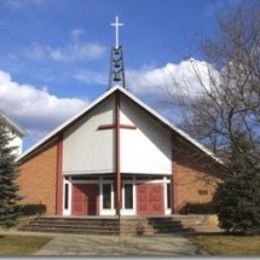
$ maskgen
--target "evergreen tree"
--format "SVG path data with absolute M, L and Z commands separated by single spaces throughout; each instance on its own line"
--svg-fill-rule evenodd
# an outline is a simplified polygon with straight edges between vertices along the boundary
M 18 190 L 18 186 L 15 182 L 18 175 L 18 172 L 16 168 L 15 161 L 15 156 L 14 151 L 17 147 L 10 147 L 8 144 L 12 139 L 9 134 L 6 126 L 6 122 L 0 117 L 0 227 L 4 228 L 8 228 L 15 225 L 16 220 L 20 214 L 22 208 L 17 204 L 20 199 L 19 195 L 17 194 Z
M 220 188 L 217 195 L 218 213 L 220 224 L 220 226 L 229 232 L 239 232 L 247 234 L 254 234 L 260 232 L 260 174 L 259 167 L 254 167 L 257 165 L 243 153 L 239 152 L 246 149 L 250 149 L 250 146 L 243 135 L 239 134 L 238 138 L 240 150 L 235 147 L 231 147 L 231 156 L 229 165 L 227 165 L 228 172 L 226 173 L 227 177 L 224 183 Z M 249 150 L 246 154 L 250 154 Z

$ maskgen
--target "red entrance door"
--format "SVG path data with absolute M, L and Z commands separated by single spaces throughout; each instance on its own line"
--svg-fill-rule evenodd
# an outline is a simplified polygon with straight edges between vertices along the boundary
M 98 201 L 99 189 L 97 184 L 75 184 L 73 185 L 72 204 L 72 211 L 73 215 L 79 216 L 90 215 L 97 215 L 98 213 Z
M 164 213 L 164 198 L 163 185 L 161 184 L 140 184 L 138 185 L 137 186 L 137 214 L 140 215 L 163 215 Z

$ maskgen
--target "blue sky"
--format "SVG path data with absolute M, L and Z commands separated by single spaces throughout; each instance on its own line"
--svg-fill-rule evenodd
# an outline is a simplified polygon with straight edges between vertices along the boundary
M 188 0 L 129 0 L 125 1 L 111 0 L 6 0 L 0 2 L 0 72 L 0 106 L 23 126 L 30 135 L 25 139 L 25 147 L 29 146 L 44 134 L 59 124 L 92 100 L 104 92 L 107 87 L 108 79 L 110 47 L 114 42 L 114 31 L 110 24 L 118 14 L 124 25 L 120 35 L 124 50 L 125 65 L 129 73 L 130 86 L 137 95 L 147 97 L 150 92 L 140 91 L 134 81 L 137 76 L 142 83 L 142 74 L 162 68 L 169 64 L 179 65 L 192 48 L 192 57 L 197 61 L 202 61 L 202 57 L 197 48 L 196 40 L 202 37 L 214 36 L 215 32 L 214 12 L 229 6 L 235 5 L 240 1 Z M 151 106 L 157 102 L 148 98 Z M 63 108 L 65 112 L 55 110 Z M 168 113 L 163 108 L 161 113 Z M 44 101 L 48 102 L 46 110 Z M 69 112 L 65 107 L 70 107 Z

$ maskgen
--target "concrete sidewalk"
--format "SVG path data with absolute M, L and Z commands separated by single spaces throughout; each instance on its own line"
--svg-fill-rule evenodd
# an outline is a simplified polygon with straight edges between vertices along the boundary
M 139 255 L 148 256 L 184 256 L 209 255 L 204 251 L 199 248 L 186 238 L 180 235 L 167 234 L 163 235 L 137 236 L 115 236 L 93 235 L 80 235 L 68 234 L 54 233 L 32 232 L 18 231 L 15 229 L 11 229 L 7 231 L 0 230 L 0 235 L 46 236 L 54 238 L 34 255 L 42 256 L 74 255 L 104 256 L 118 256 L 122 255 L 135 256 Z
M 208 254 L 206 252 L 201 250 L 195 245 L 184 237 L 175 235 L 157 235 L 136 237 L 132 236 L 105 236 L 83 235 L 57 235 L 54 239 L 44 246 L 41 250 L 36 253 L 36 255 L 75 255 L 104 256 L 110 256 L 129 255 L 133 256 L 137 255 L 150 256 L 183 256 L 206 255 Z

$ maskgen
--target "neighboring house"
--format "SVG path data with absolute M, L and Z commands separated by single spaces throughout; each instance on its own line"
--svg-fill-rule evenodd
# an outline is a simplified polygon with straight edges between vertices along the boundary
M 49 215 L 77 216 L 97 215 L 102 216 L 126 215 L 139 216 L 163 216 L 179 212 L 188 204 L 201 204 L 211 202 L 218 186 L 222 163 L 216 156 L 207 149 L 145 104 L 125 88 L 124 70 L 121 46 L 112 48 L 109 89 L 81 112 L 58 127 L 22 154 L 18 159 L 20 167 L 19 186 L 24 197 L 23 204 L 44 205 Z
M 21 155 L 23 148 L 23 138 L 26 134 L 26 133 L 11 117 L 7 115 L 4 111 L 0 110 L 0 118 L 3 118 L 5 121 L 6 122 L 9 135 L 12 139 L 9 144 L 11 146 L 16 147 L 16 150 L 15 148 L 14 152 L 17 156 Z

